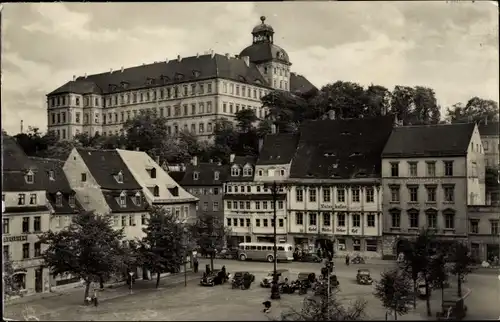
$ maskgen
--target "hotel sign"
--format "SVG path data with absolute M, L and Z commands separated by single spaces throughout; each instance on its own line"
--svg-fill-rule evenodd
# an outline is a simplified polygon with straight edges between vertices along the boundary
M 335 207 L 337 209 L 347 209 L 347 206 L 344 204 L 336 204 Z
M 27 235 L 21 235 L 17 236 L 4 236 L 3 241 L 4 242 L 20 242 L 27 241 L 28 237 Z
M 336 231 L 338 233 L 346 233 L 347 229 L 346 231 L 346 228 L 336 228 L 335 232 Z
M 320 204 L 320 209 L 325 210 L 329 210 L 333 209 L 333 206 L 329 204 Z
M 317 227 L 309 227 L 308 230 L 311 231 L 317 231 L 318 230 Z

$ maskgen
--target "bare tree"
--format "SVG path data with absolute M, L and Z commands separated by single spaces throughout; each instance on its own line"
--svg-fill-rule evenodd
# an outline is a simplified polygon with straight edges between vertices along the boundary
M 412 288 L 412 282 L 407 273 L 397 267 L 393 269 L 382 273 L 381 278 L 375 285 L 375 289 L 374 296 L 381 300 L 382 304 L 385 308 L 394 312 L 395 321 L 397 319 L 397 315 L 401 316 L 407 314 L 413 302 Z

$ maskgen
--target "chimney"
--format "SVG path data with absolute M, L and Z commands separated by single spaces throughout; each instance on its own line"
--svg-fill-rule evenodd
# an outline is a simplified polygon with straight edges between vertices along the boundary
M 155 159 L 157 164 L 160 164 L 160 157 L 158 156 L 157 155 Z
M 337 119 L 336 118 L 336 115 L 335 110 L 332 109 L 327 112 L 328 114 L 328 119 L 333 120 Z
M 73 81 L 77 80 L 76 79 L 76 75 L 73 75 Z
M 212 59 L 213 59 L 215 55 L 214 50 L 210 50 L 210 54 Z
M 136 147 L 136 151 L 140 151 L 140 148 L 138 147 Z
M 113 72 L 113 69 L 111 67 L 110 69 L 110 74 L 114 73 Z
M 230 54 L 228 53 L 225 54 L 225 55 L 228 60 L 230 58 Z
M 197 166 L 198 165 L 198 161 L 197 156 L 193 156 L 192 161 L 191 159 L 191 163 L 193 166 Z
M 247 66 L 248 68 L 250 63 L 249 59 L 249 56 L 245 56 L 241 57 Z
M 85 79 L 87 79 L 87 73 L 85 73 L 84 76 Z
M 260 138 L 258 142 L 258 151 L 260 154 L 261 148 L 262 150 L 264 138 Z
M 125 72 L 124 71 L 124 67 L 122 65 L 121 69 L 121 73 Z
M 488 123 L 488 118 L 486 115 L 484 122 L 485 125 L 489 124 Z
M 177 57 L 178 62 L 181 62 L 182 58 L 179 54 Z
M 199 53 L 197 53 L 196 56 L 196 58 L 199 58 Z
M 168 63 L 169 61 L 169 59 L 167 57 L 165 60 L 165 63 Z
M 235 158 L 235 154 L 230 154 L 230 163 L 233 163 Z

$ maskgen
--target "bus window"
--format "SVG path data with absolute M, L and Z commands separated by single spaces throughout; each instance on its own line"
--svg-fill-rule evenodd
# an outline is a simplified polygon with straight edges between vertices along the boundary
M 280 251 L 284 251 L 285 250 L 283 246 L 279 246 L 278 249 Z
M 244 250 L 246 248 L 243 246 L 239 246 L 240 251 L 241 250 Z
M 256 250 L 256 246 L 251 246 L 251 250 Z
M 270 246 L 269 246 L 266 248 L 270 251 L 272 251 L 274 248 Z
M 292 251 L 292 247 L 290 245 L 288 248 L 289 251 Z
M 247 250 L 250 250 L 250 246 L 245 246 L 246 251 Z
M 257 246 L 257 250 L 261 250 L 262 247 L 261 246 Z

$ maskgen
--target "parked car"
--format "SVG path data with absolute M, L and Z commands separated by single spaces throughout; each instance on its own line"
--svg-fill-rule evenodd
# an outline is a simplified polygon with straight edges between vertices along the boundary
M 371 278 L 370 271 L 367 269 L 358 269 L 356 277 L 357 283 L 363 285 L 370 285 L 373 283 L 373 279 Z
M 277 272 L 278 280 L 278 284 L 280 284 L 284 283 L 285 279 L 289 279 L 290 275 L 289 270 L 285 269 L 278 269 Z M 271 287 L 273 279 L 274 273 L 274 271 L 270 271 L 266 277 L 264 277 L 260 284 L 263 287 L 267 288 Z
M 308 253 L 306 254 L 305 254 L 300 257 L 299 256 L 299 261 L 304 262 L 311 262 L 320 263 L 322 260 L 317 254 L 313 253 Z
M 224 281 L 220 274 L 221 270 L 222 269 L 215 269 L 207 275 L 202 277 L 200 281 L 200 285 L 205 286 L 211 286 L 223 284 Z

